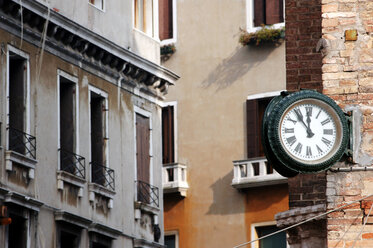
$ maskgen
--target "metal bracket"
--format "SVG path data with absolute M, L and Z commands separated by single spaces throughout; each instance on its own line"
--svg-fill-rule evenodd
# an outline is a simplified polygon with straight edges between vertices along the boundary
M 352 161 L 353 153 L 353 140 L 354 136 L 353 125 L 353 111 L 349 111 L 345 113 L 345 117 L 348 123 L 349 133 L 349 142 L 347 147 L 344 153 L 346 153 L 344 154 L 350 158 L 348 159 Z

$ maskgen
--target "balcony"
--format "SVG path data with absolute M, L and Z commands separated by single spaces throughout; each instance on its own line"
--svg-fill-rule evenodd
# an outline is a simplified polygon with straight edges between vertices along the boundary
M 28 169 L 28 177 L 33 180 L 34 176 L 35 165 L 37 164 L 36 155 L 36 138 L 33 136 L 17 129 L 9 127 L 7 129 L 9 139 L 8 148 L 5 153 L 6 169 L 8 171 L 13 171 L 13 163 L 24 167 Z
M 114 170 L 95 162 L 91 162 L 90 165 L 91 165 L 92 173 L 92 182 L 102 186 L 110 190 L 115 191 L 115 189 Z
M 137 198 L 136 201 L 142 203 L 147 204 L 145 205 L 153 206 L 157 208 L 159 207 L 159 189 L 156 187 L 149 184 L 145 182 L 141 181 L 137 180 L 139 181 L 136 181 Z
M 268 162 L 266 158 L 262 157 L 260 158 L 254 158 L 245 160 L 233 161 L 234 169 L 234 177 L 232 181 L 232 186 L 238 189 L 256 187 L 264 186 L 269 185 L 273 185 L 287 183 L 287 178 L 282 176 L 276 172 Z
M 187 189 L 189 188 L 187 181 L 187 167 L 184 165 L 176 163 L 171 163 L 173 164 L 164 164 L 163 167 L 163 192 L 166 193 L 172 193 L 176 192 L 180 193 L 181 196 L 186 197 L 187 193 Z

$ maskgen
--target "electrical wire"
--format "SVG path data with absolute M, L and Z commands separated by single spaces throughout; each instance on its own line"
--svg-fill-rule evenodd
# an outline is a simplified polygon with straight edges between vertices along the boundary
M 357 202 L 360 202 L 365 199 L 369 198 L 373 196 L 373 194 L 366 196 L 358 200 L 353 201 L 340 207 L 336 208 L 321 214 L 310 218 L 293 225 L 290 226 L 277 231 L 261 237 L 254 240 L 249 241 L 233 247 L 233 248 L 237 248 L 245 246 L 252 243 L 271 236 L 298 226 L 308 222 L 319 218 L 329 214 L 331 213 L 342 209 Z M 373 203 L 372 206 L 373 208 Z M 370 210 L 369 213 L 370 215 Z
M 352 246 L 352 248 L 354 248 L 355 245 L 358 239 L 362 233 L 367 222 L 368 218 L 370 215 L 371 211 L 373 207 L 373 204 L 372 204 L 369 211 L 367 217 L 366 215 L 366 219 L 365 219 L 362 227 L 359 233 L 356 237 L 354 242 Z

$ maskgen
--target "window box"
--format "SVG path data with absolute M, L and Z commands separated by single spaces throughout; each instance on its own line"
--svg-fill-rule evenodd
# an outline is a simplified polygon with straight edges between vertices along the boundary
M 262 28 L 254 32 L 250 32 L 250 33 L 244 30 L 241 30 L 241 34 L 239 40 L 239 41 L 243 46 L 248 45 L 254 45 L 258 46 L 262 44 L 269 43 L 277 44 L 281 43 L 284 39 L 285 35 L 285 28 L 281 28 L 277 29 L 276 28 L 263 26 Z

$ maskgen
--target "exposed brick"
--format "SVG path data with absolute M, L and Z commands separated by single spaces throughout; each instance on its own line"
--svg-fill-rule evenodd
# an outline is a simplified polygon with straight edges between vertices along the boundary
M 362 238 L 365 239 L 373 239 L 373 233 L 364 233 L 363 235 L 362 233 Z

